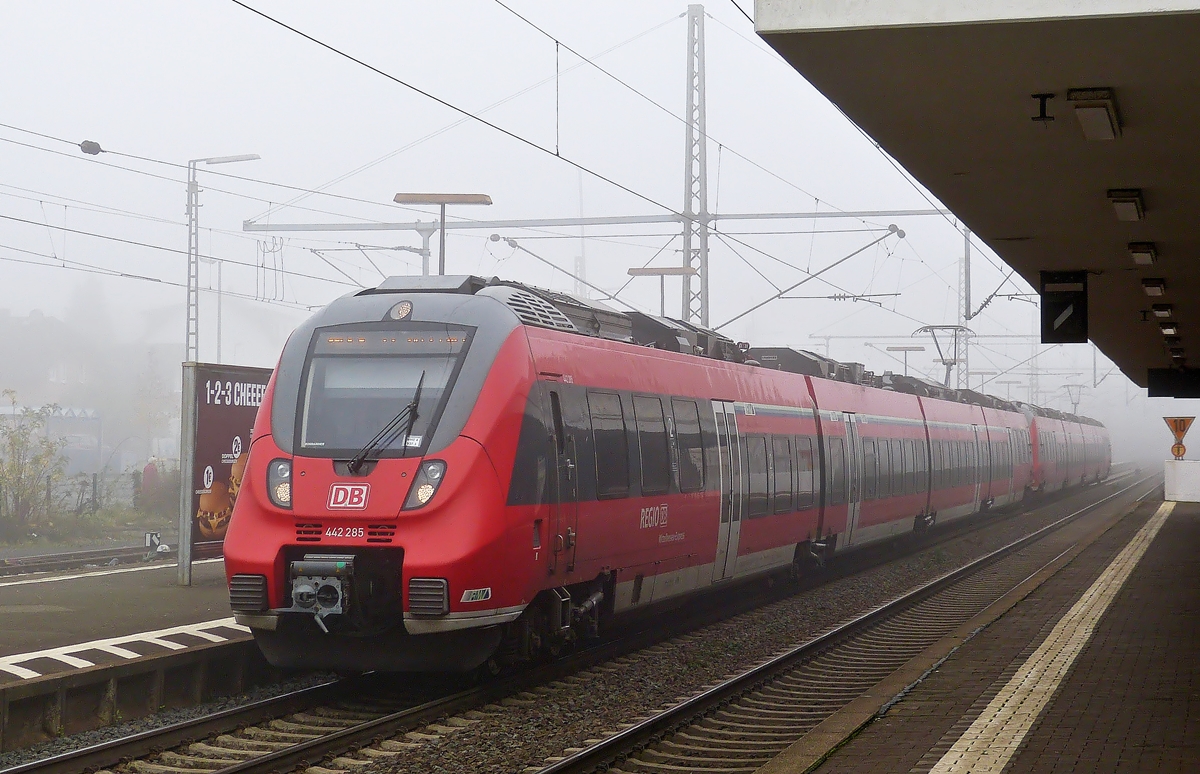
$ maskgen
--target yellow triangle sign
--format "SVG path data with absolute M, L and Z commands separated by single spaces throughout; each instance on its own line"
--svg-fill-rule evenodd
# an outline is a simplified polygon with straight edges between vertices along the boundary
M 1163 417 L 1166 423 L 1174 435 L 1177 444 L 1182 444 L 1184 438 L 1196 417 Z

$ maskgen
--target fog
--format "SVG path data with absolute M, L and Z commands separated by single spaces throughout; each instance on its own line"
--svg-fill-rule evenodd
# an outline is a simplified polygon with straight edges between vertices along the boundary
M 556 43 L 495 1 L 318 3 L 258 1 L 254 7 L 396 78 L 392 80 L 232 3 L 8 4 L 0 31 L 0 105 L 0 388 L 14 390 L 23 405 L 53 403 L 103 414 L 105 450 L 121 467 L 170 452 L 177 436 L 179 364 L 183 352 L 187 238 L 185 179 L 188 159 L 254 153 L 262 160 L 198 168 L 200 246 L 199 359 L 217 361 L 218 271 L 221 279 L 221 361 L 271 367 L 291 329 L 315 308 L 388 275 L 421 272 L 414 231 L 245 232 L 244 225 L 432 220 L 435 210 L 391 204 L 396 191 L 482 192 L 495 201 L 491 207 L 450 207 L 449 220 L 669 214 L 683 207 L 686 2 L 513 2 L 510 7 L 566 45 Z M 897 344 L 926 346 L 908 355 L 910 372 L 942 380 L 935 343 L 917 328 L 956 323 L 963 236 L 953 215 L 722 221 L 711 243 L 711 323 L 721 323 L 880 237 L 891 222 L 904 229 L 791 293 L 806 298 L 776 301 L 722 329 L 736 340 L 809 349 L 881 371 L 904 371 Z M 708 202 L 713 213 L 748 213 L 931 209 L 940 206 L 762 43 L 731 2 L 712 3 L 706 8 Z M 1097 417 L 1112 428 L 1116 459 L 1164 459 L 1172 441 L 1161 416 L 1197 413 L 1189 401 L 1151 400 L 1089 345 L 1036 345 L 1036 298 L 977 238 L 972 245 L 972 312 L 995 294 L 972 321 L 971 387 L 1001 395 Z M 610 293 L 626 285 L 630 267 L 679 265 L 677 226 L 666 223 L 578 228 L 507 229 L 499 233 L 569 272 L 583 253 L 588 281 Z M 573 279 L 480 230 L 448 232 L 447 273 L 490 275 L 571 291 Z M 648 278 L 630 281 L 619 297 L 646 311 L 659 311 L 659 283 Z M 665 312 L 679 315 L 679 279 L 670 278 Z M 106 152 L 86 156 L 76 145 L 96 141 Z M 574 56 L 567 47 L 595 60 L 608 74 Z M 1035 393 L 1030 360 L 1038 351 Z

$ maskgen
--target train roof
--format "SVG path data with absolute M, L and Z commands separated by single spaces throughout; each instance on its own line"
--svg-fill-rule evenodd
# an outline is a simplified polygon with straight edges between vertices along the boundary
M 993 396 L 968 389 L 956 389 L 921 378 L 890 373 L 876 374 L 859 363 L 842 363 L 809 351 L 783 347 L 752 347 L 746 342 L 737 343 L 716 331 L 681 320 L 633 311 L 620 311 L 600 301 L 494 277 L 488 279 L 471 275 L 395 276 L 386 278 L 378 287 L 364 289 L 355 295 L 429 292 L 473 295 L 484 288 L 495 288 L 490 293 L 504 302 L 525 325 L 564 331 L 697 356 L 745 364 L 931 398 L 1095 426 L 1103 426 L 1097 420 Z

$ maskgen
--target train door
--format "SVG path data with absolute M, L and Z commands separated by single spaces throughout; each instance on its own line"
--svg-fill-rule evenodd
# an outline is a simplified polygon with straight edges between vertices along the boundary
M 983 499 L 987 498 L 992 479 L 990 447 L 985 429 L 981 437 L 980 426 L 972 425 L 974 444 L 972 457 L 969 461 L 973 470 L 974 486 L 974 510 L 978 510 Z
M 720 476 L 721 506 L 717 549 L 712 578 L 715 582 L 732 577 L 735 570 L 744 498 L 741 471 L 741 452 L 738 438 L 736 416 L 733 402 L 713 401 L 717 430 L 718 452 Z
M 852 545 L 860 516 L 862 495 L 862 460 L 863 452 L 854 413 L 843 412 L 843 416 L 846 435 L 847 516 L 846 539 L 847 545 Z
M 551 504 L 554 533 L 550 562 L 550 571 L 555 573 L 561 560 L 567 573 L 574 571 L 576 551 L 578 539 L 578 478 L 575 461 L 575 438 L 565 431 L 559 390 L 550 390 L 550 404 L 552 419 L 552 434 L 551 443 L 556 496 Z

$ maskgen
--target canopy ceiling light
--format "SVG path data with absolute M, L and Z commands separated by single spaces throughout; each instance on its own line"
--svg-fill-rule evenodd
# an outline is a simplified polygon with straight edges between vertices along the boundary
M 1171 304 L 1154 304 L 1152 307 L 1152 313 L 1157 318 L 1164 319 L 1172 317 L 1173 307 Z
M 1090 141 L 1113 140 L 1121 136 L 1121 123 L 1113 91 L 1108 88 L 1091 88 L 1087 89 L 1070 89 L 1067 93 L 1067 100 L 1073 107 L 1086 139 Z
M 1181 337 L 1177 336 L 1165 336 L 1164 339 L 1164 344 L 1168 347 L 1176 347 L 1180 346 L 1182 341 Z
M 1145 212 L 1144 203 L 1141 189 L 1108 189 L 1107 196 L 1114 209 L 1118 220 L 1126 222 L 1134 222 L 1143 220 Z
M 1169 353 L 1171 357 L 1177 359 L 1181 359 L 1185 358 L 1185 350 L 1181 347 L 1173 347 L 1169 349 Z
M 1157 278 L 1142 279 L 1142 286 L 1143 290 L 1147 296 L 1158 297 L 1165 295 L 1165 279 Z
M 1135 264 L 1145 266 L 1153 265 L 1156 261 L 1157 255 L 1155 243 L 1151 242 L 1133 242 L 1128 244 L 1128 250 Z
M 1178 335 L 1178 328 L 1176 324 L 1172 322 L 1172 323 L 1160 323 L 1160 329 L 1163 334 L 1167 336 L 1174 336 Z

